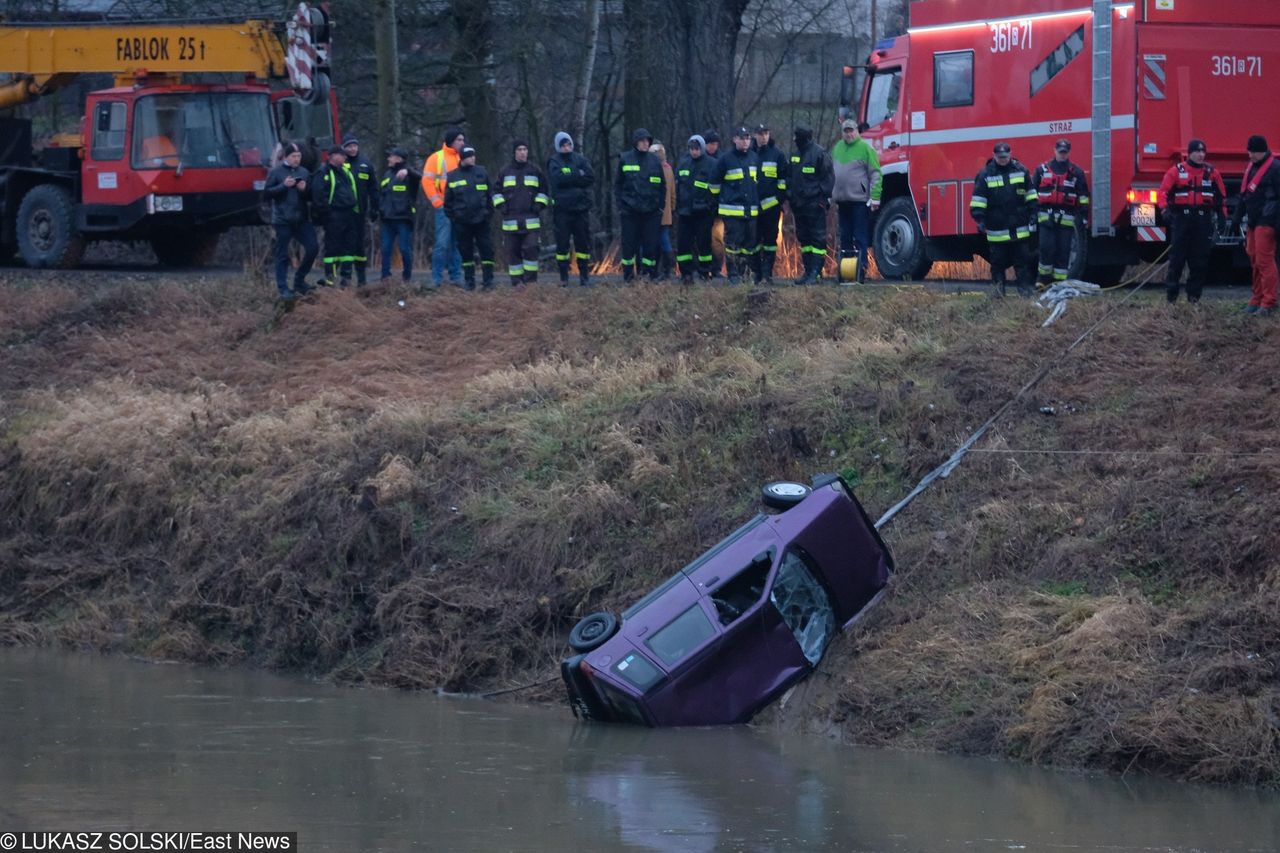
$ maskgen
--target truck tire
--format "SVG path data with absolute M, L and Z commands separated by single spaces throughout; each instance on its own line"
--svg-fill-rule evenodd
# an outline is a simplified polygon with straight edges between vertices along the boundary
M 28 191 L 19 205 L 16 227 L 19 251 L 24 261 L 32 268 L 71 268 L 77 266 L 85 251 L 85 238 L 77 231 L 75 217 L 75 203 L 68 189 L 52 184 L 42 184 Z
M 881 211 L 876 222 L 873 240 L 873 246 L 876 263 L 881 276 L 886 279 L 923 279 L 932 266 L 917 213 L 911 197 L 903 195 L 890 200 Z
M 161 266 L 176 268 L 186 268 L 204 266 L 212 262 L 221 236 L 217 233 L 191 234 L 172 233 L 152 238 L 151 245 Z
M 591 651 L 602 645 L 617 632 L 619 625 L 617 617 L 608 612 L 596 612 L 579 621 L 572 630 L 569 637 L 569 645 L 575 652 L 584 653 Z
M 762 487 L 762 503 L 767 507 L 784 511 L 797 505 L 801 502 L 814 490 L 803 484 L 790 481 L 774 481 L 766 484 Z

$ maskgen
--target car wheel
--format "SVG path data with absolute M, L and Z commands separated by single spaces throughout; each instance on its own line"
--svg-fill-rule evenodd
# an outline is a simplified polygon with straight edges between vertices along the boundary
M 69 191 L 64 187 L 44 183 L 28 191 L 19 206 L 16 225 L 18 245 L 23 259 L 31 268 L 71 268 L 78 265 L 85 249 L 85 240 L 76 229 L 75 204 Z
M 592 651 L 600 646 L 616 633 L 619 626 L 617 618 L 613 614 L 606 612 L 596 612 L 579 621 L 572 630 L 569 637 L 569 645 L 575 651 L 581 653 Z
M 789 481 L 774 481 L 762 486 L 762 501 L 768 507 L 781 510 L 786 510 L 798 504 L 806 498 L 812 491 L 810 487 L 800 483 Z
M 872 242 L 877 266 L 882 278 L 921 280 L 927 274 L 932 264 L 927 251 L 926 242 L 915 206 L 910 196 L 899 196 L 886 204 L 877 218 Z

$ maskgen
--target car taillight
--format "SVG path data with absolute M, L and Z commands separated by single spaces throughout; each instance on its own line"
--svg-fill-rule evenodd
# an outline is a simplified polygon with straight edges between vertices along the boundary
M 594 679 L 595 674 L 594 670 L 590 665 L 585 658 L 579 662 L 579 669 L 581 673 L 589 678 Z

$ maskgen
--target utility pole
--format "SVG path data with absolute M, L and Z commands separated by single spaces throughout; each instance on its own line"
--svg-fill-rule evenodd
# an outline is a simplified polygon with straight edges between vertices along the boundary
M 878 23 L 877 0 L 870 0 L 870 11 L 871 25 L 870 34 L 871 50 L 875 51 L 875 47 L 878 41 L 877 33 Z

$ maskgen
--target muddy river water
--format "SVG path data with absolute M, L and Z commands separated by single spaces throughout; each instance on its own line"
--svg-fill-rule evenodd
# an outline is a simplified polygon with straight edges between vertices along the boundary
M 744 728 L 657 731 L 574 723 L 567 710 L 529 708 L 376 689 L 350 689 L 252 671 L 204 669 L 44 651 L 0 649 L 0 831 L 165 830 L 297 831 L 301 851 L 740 851 L 1280 851 L 1280 797 L 1273 792 L 1203 787 L 1143 778 L 1060 773 L 1000 762 L 847 747 L 814 737 L 790 737 Z

